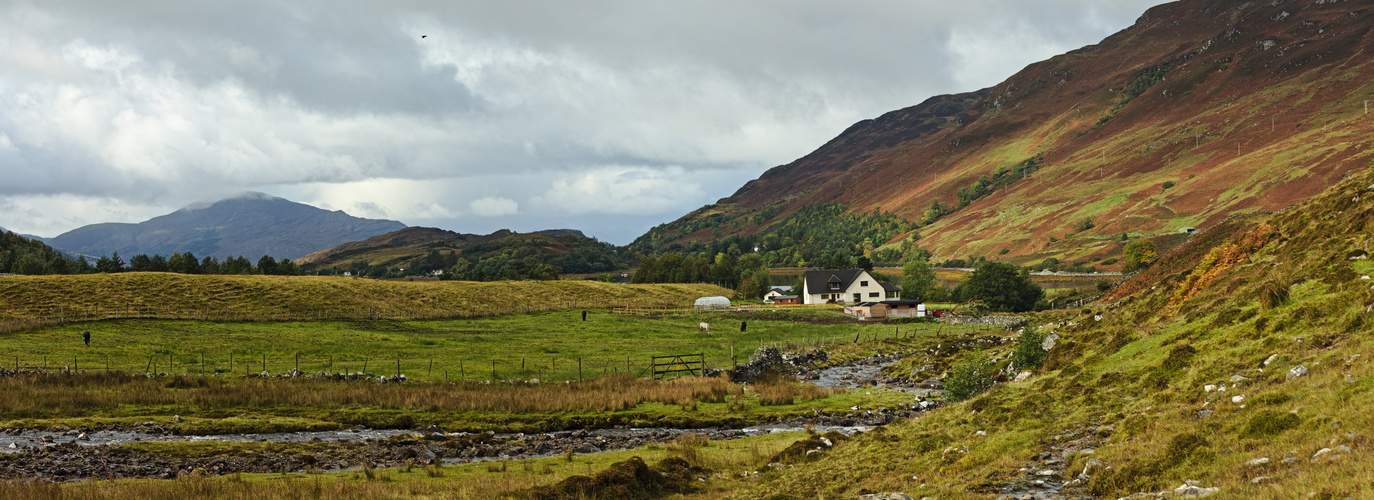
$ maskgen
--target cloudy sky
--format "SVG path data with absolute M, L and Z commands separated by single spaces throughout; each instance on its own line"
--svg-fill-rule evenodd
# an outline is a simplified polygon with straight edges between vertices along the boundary
M 49 237 L 92 222 L 137 222 L 194 203 L 259 191 L 349 214 L 468 232 L 574 227 L 607 241 L 625 244 L 649 228 L 727 195 L 768 168 L 805 155 L 855 122 L 941 94 L 975 90 L 997 84 L 1029 63 L 1092 43 L 1128 26 L 1157 0 L 767 1 L 402 1 L 0 0 L 0 228 Z

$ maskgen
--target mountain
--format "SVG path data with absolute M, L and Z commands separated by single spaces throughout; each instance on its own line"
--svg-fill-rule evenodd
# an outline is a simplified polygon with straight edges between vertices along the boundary
M 937 259 L 980 257 L 1008 259 L 1023 265 L 1051 257 L 1067 262 L 1094 262 L 1119 254 L 1124 240 L 1212 226 L 1238 213 L 1281 209 L 1310 197 L 1349 174 L 1369 168 L 1373 153 L 1368 140 L 1374 128 L 1365 100 L 1374 95 L 1374 60 L 1369 57 L 1374 14 L 1368 2 L 1317 0 L 1262 2 L 1187 0 L 1152 7 L 1131 26 L 1095 44 L 1029 66 L 992 88 L 936 98 L 857 123 L 807 156 L 771 169 L 730 196 L 640 236 L 630 247 L 640 253 L 696 248 L 733 238 L 744 248 L 759 246 L 790 265 L 820 260 L 817 250 L 800 250 L 806 236 L 780 233 L 800 208 L 833 204 L 849 215 L 890 213 L 914 225 L 824 242 L 847 252 L 892 250 L 909 241 L 930 250 Z
M 522 233 L 500 230 L 487 235 L 464 234 L 436 228 L 410 227 L 400 230 L 340 245 L 304 256 L 296 261 L 307 272 L 349 271 L 356 275 L 390 277 L 423 275 L 436 270 L 464 274 L 458 278 L 479 281 L 501 279 L 528 279 L 533 273 L 551 278 L 561 273 L 592 273 L 613 271 L 627 267 L 628 263 L 620 257 L 613 246 L 585 236 L 578 230 L 559 229 Z
M 254 258 L 265 255 L 295 259 L 312 252 L 340 244 L 398 230 L 407 226 L 397 221 L 357 218 L 340 211 L 329 211 L 260 193 L 249 193 L 209 204 L 190 205 L 175 212 L 135 224 L 121 223 L 104 223 L 85 226 L 46 240 L 48 244 L 67 251 L 96 256 L 117 252 L 126 257 L 138 254 L 169 255 L 173 252 L 190 252 L 199 257 L 212 256 L 219 258 L 241 255 Z

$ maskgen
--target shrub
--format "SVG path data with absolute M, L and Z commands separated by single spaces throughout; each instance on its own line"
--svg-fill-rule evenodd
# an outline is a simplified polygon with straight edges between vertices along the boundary
M 1038 330 L 1028 329 L 1021 334 L 1012 356 L 1012 362 L 1017 370 L 1035 368 L 1042 365 L 1047 352 L 1043 349 L 1043 343 L 1046 335 Z
M 983 392 L 992 386 L 995 367 L 991 360 L 981 351 L 966 352 L 961 361 L 953 366 L 945 382 L 947 400 L 954 402 L 965 400 Z

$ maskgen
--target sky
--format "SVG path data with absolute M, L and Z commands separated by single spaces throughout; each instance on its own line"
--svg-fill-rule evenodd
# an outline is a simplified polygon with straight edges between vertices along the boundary
M 806 155 L 856 122 L 942 95 L 994 86 L 1031 63 L 1090 44 L 1128 27 L 1157 0 L 764 1 L 406 1 L 0 0 L 0 228 L 48 238 L 93 222 L 140 222 L 188 206 L 257 191 L 357 216 L 473 233 L 573 228 L 612 243 L 626 244 L 650 228 L 729 195 L 767 169 Z

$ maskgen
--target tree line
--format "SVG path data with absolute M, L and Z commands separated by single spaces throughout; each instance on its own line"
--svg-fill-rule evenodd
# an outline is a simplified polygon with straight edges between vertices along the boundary
M 133 272 L 169 272 L 185 274 L 246 274 L 291 275 L 301 274 L 299 267 L 289 259 L 263 255 L 255 264 L 244 256 L 228 257 L 223 260 L 213 257 L 198 258 L 191 252 L 173 252 L 170 256 L 137 254 L 127 262 L 116 252 L 97 258 L 93 264 L 84 256 L 72 257 L 61 253 L 40 241 L 34 240 L 3 230 L 0 234 L 0 273 L 28 275 L 79 274 Z

